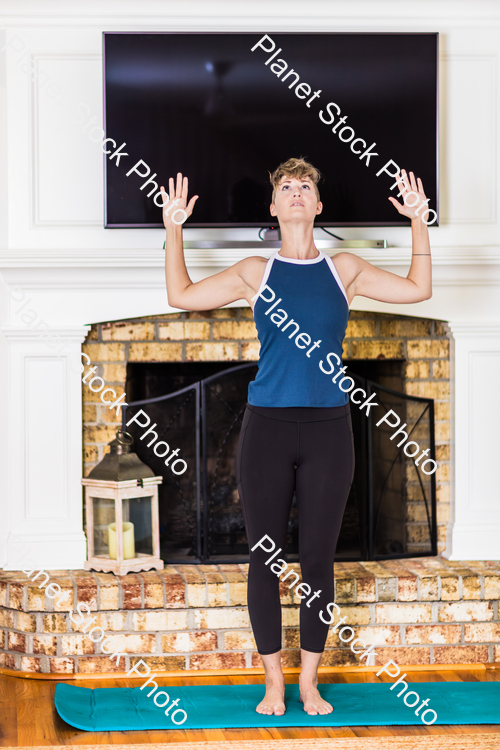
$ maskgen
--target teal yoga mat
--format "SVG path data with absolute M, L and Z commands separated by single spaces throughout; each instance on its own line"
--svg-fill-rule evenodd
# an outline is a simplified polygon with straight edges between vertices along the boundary
M 165 729 L 176 729 L 176 724 L 164 713 L 170 703 L 164 708 L 156 707 L 153 698 L 160 690 L 167 693 L 171 702 L 179 697 L 179 703 L 170 712 L 183 708 L 188 718 L 178 727 L 183 729 L 314 726 L 405 725 L 424 725 L 414 713 L 415 709 L 406 706 L 403 700 L 405 693 L 416 691 L 420 697 L 417 707 L 425 699 L 430 698 L 429 702 L 420 713 L 432 707 L 438 715 L 435 724 L 500 724 L 500 682 L 411 682 L 404 694 L 399 699 L 396 694 L 402 686 L 390 690 L 391 683 L 325 684 L 318 686 L 322 697 L 332 703 L 335 709 L 333 713 L 325 716 L 308 716 L 299 700 L 299 685 L 286 685 L 285 699 L 287 711 L 283 716 L 265 716 L 257 713 L 254 708 L 264 695 L 264 685 L 233 685 L 160 687 L 148 699 L 147 692 L 151 687 L 91 689 L 58 683 L 55 692 L 55 706 L 62 719 L 74 727 L 89 731 L 114 731 Z M 180 713 L 175 716 L 177 722 L 183 720 L 184 714 Z M 160 705 L 167 699 L 161 695 L 158 699 Z M 430 721 L 434 714 L 426 714 L 426 721 Z M 408 702 L 412 703 L 416 696 L 411 696 Z

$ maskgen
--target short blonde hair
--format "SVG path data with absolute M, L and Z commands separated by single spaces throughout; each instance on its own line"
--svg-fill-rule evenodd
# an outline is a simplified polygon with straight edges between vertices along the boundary
M 308 178 L 312 181 L 318 202 L 320 201 L 320 194 L 317 186 L 322 176 L 320 171 L 302 157 L 298 158 L 289 158 L 286 162 L 282 163 L 275 169 L 273 173 L 269 173 L 271 184 L 273 188 L 272 201 L 274 204 L 277 189 L 281 181 L 284 177 L 289 178 L 294 177 L 299 179 Z

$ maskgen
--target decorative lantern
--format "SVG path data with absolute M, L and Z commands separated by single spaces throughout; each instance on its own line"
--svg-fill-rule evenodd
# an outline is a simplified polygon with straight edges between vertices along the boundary
M 124 575 L 129 572 L 136 572 L 154 569 L 163 569 L 164 564 L 160 557 L 159 541 L 158 486 L 164 479 L 159 476 L 154 476 L 153 471 L 132 452 L 133 437 L 128 433 L 119 429 L 115 439 L 109 443 L 110 451 L 82 482 L 85 487 L 88 552 L 88 561 L 84 563 L 84 568 Z

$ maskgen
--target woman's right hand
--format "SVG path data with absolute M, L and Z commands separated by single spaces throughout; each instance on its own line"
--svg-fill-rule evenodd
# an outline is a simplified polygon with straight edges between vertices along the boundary
M 176 186 L 174 190 L 174 179 L 169 177 L 169 194 L 166 193 L 163 186 L 160 186 L 163 204 L 162 209 L 162 214 L 165 228 L 168 229 L 173 227 L 182 225 L 193 212 L 194 205 L 199 196 L 195 195 L 187 204 L 188 186 L 188 177 L 183 178 L 181 173 L 178 173 Z M 171 217 L 174 216 L 175 220 Z

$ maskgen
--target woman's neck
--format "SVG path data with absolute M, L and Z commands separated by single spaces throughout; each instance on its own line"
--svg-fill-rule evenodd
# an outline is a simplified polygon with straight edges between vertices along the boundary
M 318 256 L 318 251 L 314 244 L 314 241 L 311 224 L 298 224 L 286 225 L 281 226 L 282 242 L 282 246 L 279 252 L 281 256 L 304 260 L 314 258 Z

